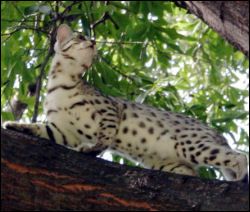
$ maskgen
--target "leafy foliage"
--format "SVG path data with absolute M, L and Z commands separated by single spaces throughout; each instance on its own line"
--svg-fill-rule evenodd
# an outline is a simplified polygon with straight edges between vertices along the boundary
M 99 1 L 93 2 L 84 1 L 1 1 L 1 34 L 2 38 L 1 53 L 1 92 L 2 120 L 15 118 L 5 110 L 12 97 L 15 95 L 29 106 L 22 119 L 31 119 L 34 110 L 33 106 L 35 102 L 34 97 L 28 97 L 28 85 L 36 80 L 48 51 L 54 28 L 63 22 L 68 23 L 74 29 L 82 32 L 89 37 L 95 37 L 99 50 L 99 54 L 94 65 L 84 76 L 86 80 L 107 95 L 117 96 L 167 110 L 175 111 L 196 117 L 222 133 L 232 140 L 238 149 L 248 152 L 249 141 L 246 105 L 248 100 L 248 85 L 244 80 L 248 79 L 249 62 L 241 52 L 237 51 L 216 33 L 198 19 L 169 2 L 145 1 L 134 1 L 128 2 L 111 1 L 107 3 Z M 215 176 L 213 171 L 202 168 L 201 175 L 206 177 Z M 43 78 L 40 101 L 43 101 L 47 78 Z M 42 108 L 41 103 L 39 108 L 40 120 L 42 120 Z M 115 156 L 113 160 L 120 161 L 119 157 Z M 50 66 L 46 64 L 46 73 Z

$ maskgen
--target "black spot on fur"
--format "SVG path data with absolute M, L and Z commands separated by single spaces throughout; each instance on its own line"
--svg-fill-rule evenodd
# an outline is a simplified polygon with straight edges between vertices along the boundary
M 214 149 L 213 150 L 212 149 L 210 153 L 211 155 L 218 154 L 219 153 L 219 149 Z
M 178 121 L 174 121 L 175 126 L 176 125 L 180 124 L 180 122 Z
M 189 147 L 189 151 L 192 151 L 196 148 L 193 147 Z
M 224 165 L 226 165 L 232 161 L 228 160 L 225 160 L 224 163 Z
M 47 124 L 46 127 L 47 133 L 50 139 L 53 143 L 57 143 L 56 142 L 53 131 L 51 129 Z
M 132 134 L 135 135 L 137 134 L 137 131 L 136 130 L 132 130 Z
M 175 132 L 178 133 L 182 130 L 179 129 L 176 129 Z
M 159 167 L 159 170 L 164 170 L 162 169 L 166 166 L 163 165 Z
M 138 118 L 139 117 L 137 113 L 132 113 L 132 115 L 134 118 Z
M 100 100 L 96 99 L 95 100 L 96 105 L 97 104 L 101 104 Z
M 106 113 L 108 111 L 106 109 L 102 109 L 98 111 L 100 114 Z M 107 115 L 108 115 L 108 114 L 107 113 Z
M 184 148 L 182 148 L 184 158 L 185 157 L 186 158 L 187 157 L 186 153 L 186 149 Z
M 151 126 L 148 130 L 149 133 L 152 134 L 154 133 L 154 128 L 152 127 Z
M 196 164 L 198 164 L 197 160 L 196 160 L 194 155 L 192 155 L 190 156 L 191 162 L 192 162 Z
M 195 156 L 196 155 L 197 156 L 201 155 L 201 152 L 200 151 L 196 152 Z
M 164 135 L 168 133 L 170 131 L 167 129 L 165 130 L 162 132 L 161 131 L 161 135 Z
M 209 149 L 211 147 L 206 146 L 202 148 L 201 151 L 205 151 Z
M 179 144 L 180 143 L 176 143 L 174 147 L 176 150 L 177 148 Z
M 82 130 L 78 129 L 77 128 L 77 132 L 82 135 L 83 134 Z
M 147 127 L 146 126 L 144 122 L 139 122 L 139 127 L 143 128 Z
M 177 136 L 175 135 L 173 136 L 171 136 L 170 139 L 177 140 Z
M 128 131 L 128 128 L 126 127 L 123 128 L 123 132 L 125 135 Z
M 151 112 L 151 114 L 153 117 L 157 117 L 155 113 L 153 112 Z
M 164 127 L 164 126 L 161 121 L 157 121 L 157 125 L 162 128 Z
M 122 120 L 126 120 L 127 116 L 126 117 L 126 113 L 124 113 L 122 119 Z
M 198 148 L 202 148 L 204 145 L 205 144 L 200 144 L 199 143 Z
M 112 124 L 108 125 L 107 124 L 107 128 L 116 128 L 116 125 L 110 125 Z
M 216 156 L 210 156 L 209 159 L 211 161 L 215 160 L 216 158 Z
M 115 141 L 116 143 L 120 143 L 123 142 L 119 139 L 116 139 Z
M 88 129 L 92 128 L 89 126 L 91 125 L 86 124 L 83 126 Z
M 93 112 L 91 115 L 91 119 L 94 120 L 95 120 L 95 114 L 97 113 Z

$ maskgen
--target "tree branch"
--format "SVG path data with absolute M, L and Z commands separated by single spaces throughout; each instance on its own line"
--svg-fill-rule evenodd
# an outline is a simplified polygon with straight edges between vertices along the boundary
M 91 29 L 94 30 L 99 24 L 103 23 L 107 20 L 110 20 L 114 25 L 116 29 L 119 29 L 119 26 L 118 25 L 114 20 L 109 14 L 108 12 L 105 12 L 101 18 L 92 24 L 91 25 Z
M 117 210 L 160 210 L 164 211 L 169 210 L 180 211 L 197 210 L 204 211 L 249 211 L 249 193 L 248 186 L 242 183 L 235 183 L 213 180 L 204 180 L 197 178 L 143 169 L 136 167 L 130 167 L 113 163 L 81 153 L 70 150 L 46 140 L 32 137 L 23 134 L 8 130 L 1 129 L 1 173 L 2 177 L 1 184 L 1 210 L 5 211 L 22 210 Z
M 249 57 L 249 1 L 189 1 L 175 1 L 176 5 L 180 7 L 185 8 L 191 13 L 195 15 L 201 19 L 205 22 L 233 45 L 247 56 Z

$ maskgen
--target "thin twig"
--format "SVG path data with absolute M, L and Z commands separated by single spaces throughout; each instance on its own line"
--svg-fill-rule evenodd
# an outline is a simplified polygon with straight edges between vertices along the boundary
M 56 27 L 56 23 L 53 27 L 51 34 L 50 45 L 49 50 L 47 56 L 46 56 L 44 61 L 41 65 L 40 74 L 37 79 L 36 86 L 36 92 L 35 97 L 36 95 L 34 110 L 33 116 L 31 122 L 32 120 L 32 123 L 36 122 L 38 114 L 39 102 L 41 86 L 42 86 L 42 80 L 45 73 L 45 68 L 51 56 L 53 55 L 54 49 L 55 38 L 57 26 Z
M 135 83 L 136 83 L 136 82 L 133 77 L 127 75 L 123 73 L 117 68 L 113 65 L 111 65 L 107 59 L 102 56 L 99 57 L 103 60 L 101 61 L 103 61 L 108 65 L 115 71 L 124 77 L 130 80 Z
M 95 22 L 96 23 L 91 24 L 91 29 L 94 30 L 99 24 L 103 23 L 108 19 L 111 17 L 109 16 L 108 12 L 105 12 L 101 18 Z
M 141 45 L 145 44 L 145 42 L 139 41 L 97 41 L 97 40 L 94 42 L 98 43 L 113 44 L 126 44 L 124 45 L 128 44 L 126 45 L 137 44 L 141 44 Z
M 90 14 L 90 23 L 94 22 L 94 16 L 92 10 L 92 9 L 94 5 L 94 1 L 91 1 L 90 6 L 91 13 Z M 96 33 L 95 30 L 91 28 L 91 25 L 90 28 L 90 35 L 91 35 L 93 31 L 93 35 L 94 41 L 96 37 Z
M 21 26 L 17 28 L 13 31 L 9 33 L 5 33 L 0 35 L 2 36 L 11 35 L 21 30 L 26 29 L 32 30 L 35 31 L 41 32 L 48 35 L 49 33 L 46 31 L 40 28 L 35 28 L 28 26 Z
M 23 22 L 17 19 L 4 19 L 4 18 L 0 20 L 3 22 L 13 22 L 18 23 Z M 30 22 L 34 23 L 36 21 L 32 20 L 25 19 L 25 22 Z
M 95 22 L 96 23 L 91 24 L 91 28 L 94 32 L 95 27 L 96 27 L 100 24 L 105 22 L 105 21 L 109 19 L 113 24 L 117 30 L 118 28 L 119 30 L 119 26 L 118 25 L 110 15 L 109 12 L 105 12 L 101 18 Z M 109 1 L 106 1 L 104 3 L 106 7 L 109 3 Z
M 38 31 L 43 33 L 47 35 L 49 35 L 49 32 L 46 31 L 41 29 L 42 28 L 35 28 L 27 26 L 21 26 L 17 28 L 13 31 L 8 33 L 4 33 L 0 35 L 3 36 L 8 36 L 7 38 L 1 41 L 1 44 L 5 43 L 12 35 L 21 30 L 25 29 L 29 30 Z
M 61 17 L 64 17 L 64 13 L 65 14 L 71 10 L 74 5 L 81 3 L 81 1 L 73 1 L 70 5 L 69 4 L 61 14 Z
M 36 88 L 36 90 L 35 97 L 36 95 L 34 110 L 33 116 L 31 122 L 32 120 L 32 123 L 36 122 L 38 114 L 39 103 L 40 93 L 41 88 L 42 80 L 43 77 L 45 72 L 45 68 L 49 60 L 53 53 L 53 48 L 50 48 L 48 53 L 44 61 L 41 66 L 40 73 L 40 74 L 37 79 Z

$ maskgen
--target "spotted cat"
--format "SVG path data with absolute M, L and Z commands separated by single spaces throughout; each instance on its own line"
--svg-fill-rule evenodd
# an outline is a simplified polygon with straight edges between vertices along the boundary
M 102 151 L 108 149 L 138 162 L 146 168 L 149 168 L 182 174 L 196 176 L 198 166 L 213 166 L 219 168 L 222 172 L 227 180 L 235 181 L 244 178 L 247 173 L 247 163 L 246 156 L 236 152 L 231 149 L 224 138 L 215 131 L 197 120 L 184 115 L 171 112 L 163 111 L 141 104 L 133 103 L 116 98 L 103 96 L 100 92 L 90 86 L 82 80 L 82 75 L 91 65 L 96 51 L 95 42 L 86 40 L 81 36 L 75 36 L 71 30 L 67 25 L 63 24 L 58 28 L 57 35 L 57 41 L 54 48 L 55 52 L 48 78 L 47 94 L 44 106 L 44 111 L 47 116 L 47 123 L 42 123 L 28 124 L 13 122 L 4 123 L 6 128 L 49 139 L 53 142 L 63 145 L 71 149 L 82 152 Z

